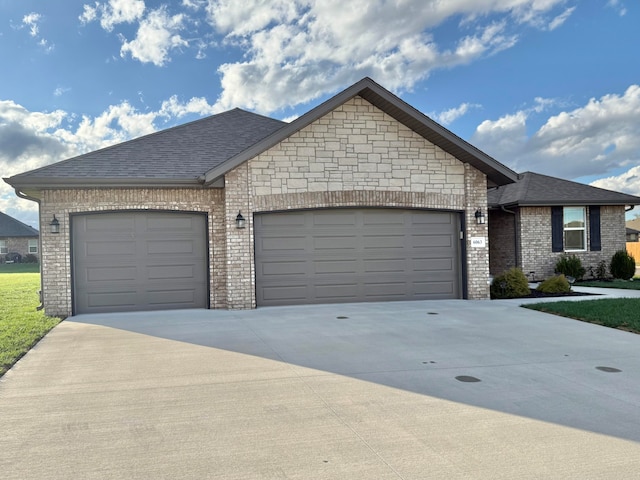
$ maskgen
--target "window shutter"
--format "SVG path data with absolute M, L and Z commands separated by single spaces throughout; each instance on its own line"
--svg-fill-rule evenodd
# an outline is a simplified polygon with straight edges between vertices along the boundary
M 551 208 L 551 216 L 552 238 L 552 252 L 563 252 L 563 207 L 559 206 L 555 206 Z
M 601 237 L 600 206 L 590 206 L 589 209 L 589 218 L 590 240 L 590 251 L 601 251 Z

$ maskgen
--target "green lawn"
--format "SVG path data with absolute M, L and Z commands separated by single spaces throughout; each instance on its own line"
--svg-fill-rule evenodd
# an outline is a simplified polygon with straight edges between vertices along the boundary
M 625 289 L 640 290 L 640 279 L 632 281 L 624 280 L 616 280 L 618 279 L 610 281 L 581 281 L 576 283 L 575 286 L 586 287 L 614 288 L 619 289 Z
M 0 265 L 0 377 L 61 320 L 57 318 L 46 317 L 42 311 L 37 311 L 36 308 L 39 304 L 39 297 L 37 292 L 40 288 L 40 273 L 32 273 L 38 271 L 38 265 L 28 264 L 17 264 L 15 265 Z
M 0 264 L 0 274 L 7 273 L 39 273 L 39 264 L 35 263 L 20 263 L 18 264 Z
M 636 333 L 640 333 L 640 298 L 615 298 L 611 299 L 603 299 L 579 301 L 564 301 L 523 305 L 523 307 L 576 319 L 609 327 L 622 329 Z

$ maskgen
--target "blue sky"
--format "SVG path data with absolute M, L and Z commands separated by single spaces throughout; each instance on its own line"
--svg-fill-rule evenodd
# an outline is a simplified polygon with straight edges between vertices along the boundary
M 0 0 L 0 174 L 6 177 L 148 133 L 236 107 L 289 121 L 366 75 L 517 172 L 532 171 L 640 195 L 640 4 L 630 0 L 351 0 L 186 0 L 176 1 L 126 0 L 45 2 L 34 0 Z M 37 227 L 37 204 L 17 198 L 11 188 L 0 182 L 0 210 Z

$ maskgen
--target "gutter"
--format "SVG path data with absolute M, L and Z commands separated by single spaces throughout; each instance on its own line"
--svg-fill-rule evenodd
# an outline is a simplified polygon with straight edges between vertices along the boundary
M 42 227 L 41 208 L 41 204 L 40 199 L 35 198 L 20 192 L 17 186 L 14 190 L 16 195 L 20 198 L 36 202 L 38 204 L 39 222 L 39 226 L 40 228 L 38 238 L 38 246 L 40 254 L 40 293 L 39 291 L 40 305 L 35 310 L 40 311 L 44 309 L 43 299 L 43 286 L 42 263 L 42 233 L 41 229 Z

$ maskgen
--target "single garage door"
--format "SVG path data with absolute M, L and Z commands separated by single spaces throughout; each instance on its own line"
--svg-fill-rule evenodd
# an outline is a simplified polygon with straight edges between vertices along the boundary
M 448 212 L 390 209 L 327 209 L 263 214 L 255 215 L 256 296 L 258 305 L 276 305 L 426 299 L 461 299 L 461 264 L 459 214 Z
M 208 307 L 206 218 L 204 214 L 169 212 L 116 212 L 72 216 L 73 293 L 75 314 L 90 313 L 189 308 L 204 308 Z

